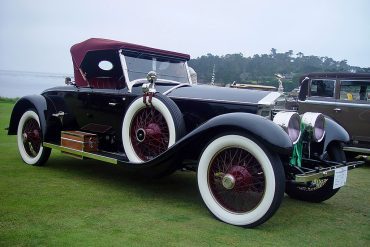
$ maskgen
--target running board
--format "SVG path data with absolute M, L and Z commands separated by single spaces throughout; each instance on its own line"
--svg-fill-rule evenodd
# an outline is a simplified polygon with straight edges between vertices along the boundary
M 343 150 L 346 151 L 355 152 L 361 154 L 370 154 L 370 148 L 363 148 L 357 147 L 353 147 L 347 146 L 349 147 L 343 147 Z
M 106 156 L 101 153 L 94 153 L 82 151 L 66 147 L 55 144 L 50 143 L 46 142 L 43 142 L 43 147 L 47 147 L 53 149 L 60 150 L 61 152 L 73 157 L 78 158 L 88 158 L 105 162 L 113 164 L 118 164 L 118 159 Z

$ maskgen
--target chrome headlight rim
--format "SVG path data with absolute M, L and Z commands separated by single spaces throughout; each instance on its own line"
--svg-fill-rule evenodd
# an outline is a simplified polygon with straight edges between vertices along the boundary
M 301 120 L 305 130 L 309 133 L 311 139 L 316 142 L 321 142 L 324 138 L 326 133 L 325 130 L 325 118 L 323 114 L 315 112 L 307 112 L 302 115 Z
M 294 112 L 282 111 L 283 112 L 278 112 L 275 116 L 273 120 L 273 122 L 283 128 L 283 129 L 288 135 L 291 140 L 293 145 L 297 143 L 300 140 L 301 136 L 301 119 L 298 113 Z

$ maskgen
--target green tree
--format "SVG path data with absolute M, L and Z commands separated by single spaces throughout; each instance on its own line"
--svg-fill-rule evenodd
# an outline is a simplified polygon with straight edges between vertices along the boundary
M 233 81 L 247 83 L 254 83 L 277 86 L 278 82 L 273 74 L 280 73 L 287 77 L 284 81 L 284 90 L 290 90 L 298 86 L 298 79 L 300 75 L 312 72 L 321 72 L 325 71 L 330 72 L 370 72 L 370 68 L 364 68 L 347 65 L 347 60 L 336 61 L 330 57 L 306 56 L 301 52 L 297 52 L 295 56 L 293 50 L 279 53 L 276 48 L 271 48 L 270 54 L 256 54 L 250 57 L 244 57 L 242 53 L 231 54 L 227 54 L 223 56 L 217 56 L 209 54 L 193 59 L 189 60 L 189 66 L 193 67 L 197 73 L 199 83 L 210 83 L 214 66 L 216 75 L 215 82 L 222 84 L 232 83 Z

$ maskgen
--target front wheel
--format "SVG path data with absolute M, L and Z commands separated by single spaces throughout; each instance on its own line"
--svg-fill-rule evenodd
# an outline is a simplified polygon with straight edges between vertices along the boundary
M 202 199 L 212 214 L 220 220 L 230 224 L 247 227 L 253 227 L 263 223 L 271 217 L 276 211 L 280 205 L 284 194 L 285 181 L 285 177 L 282 165 L 278 156 L 270 152 L 255 140 L 239 135 L 224 135 L 213 140 L 202 153 L 199 163 L 197 178 L 198 180 L 198 185 Z
M 304 201 L 312 202 L 317 203 L 327 200 L 336 194 L 339 190 L 339 188 L 333 189 L 334 176 L 325 178 L 317 179 L 313 181 L 312 186 L 304 186 L 291 183 L 286 183 L 286 193 L 292 198 Z M 346 157 L 344 153 L 340 144 L 338 143 L 333 143 L 327 147 L 327 152 L 329 160 L 337 162 L 341 162 L 346 161 Z
M 17 136 L 17 140 L 19 152 L 22 158 L 25 163 L 31 165 L 40 166 L 44 164 L 48 159 L 51 152 L 51 148 L 46 148 L 42 146 L 42 134 L 40 126 L 40 121 L 39 117 L 36 112 L 32 110 L 27 110 L 29 111 L 24 112 L 20 120 L 18 125 Z

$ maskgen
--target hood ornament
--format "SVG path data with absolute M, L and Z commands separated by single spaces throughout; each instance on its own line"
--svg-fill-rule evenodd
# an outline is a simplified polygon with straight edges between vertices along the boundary
M 155 71 L 150 71 L 149 73 L 148 71 L 147 77 L 148 83 L 144 83 L 142 86 L 142 89 L 143 93 L 155 93 L 156 91 L 155 87 L 155 83 L 157 79 L 157 75 Z
M 282 84 L 282 79 L 286 79 L 284 78 L 286 77 L 278 73 L 276 74 L 275 75 L 275 76 L 278 80 L 279 83 L 278 92 L 283 93 L 284 91 L 283 82 Z

